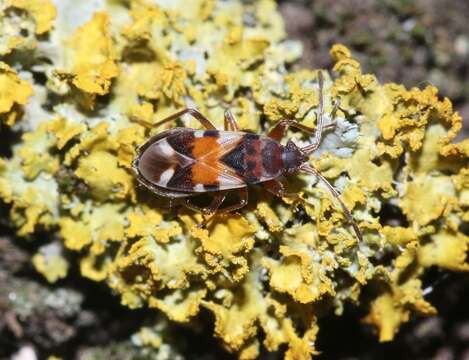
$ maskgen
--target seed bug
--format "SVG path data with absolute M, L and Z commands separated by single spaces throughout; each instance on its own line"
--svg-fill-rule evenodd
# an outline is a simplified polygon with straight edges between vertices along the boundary
M 342 201 L 338 192 L 321 174 L 308 163 L 308 158 L 320 145 L 324 130 L 331 125 L 324 125 L 323 75 L 319 71 L 319 103 L 316 130 L 293 120 L 280 120 L 265 136 L 239 131 L 235 118 L 229 110 L 225 111 L 224 131 L 217 130 L 213 124 L 196 109 L 188 108 L 174 114 L 155 124 L 157 126 L 176 120 L 187 113 L 199 121 L 206 130 L 199 130 L 178 127 L 164 131 L 154 136 L 141 146 L 132 165 L 139 182 L 158 195 L 172 199 L 180 199 L 187 208 L 209 215 L 234 211 L 243 208 L 248 202 L 247 186 L 253 184 L 258 184 L 278 197 L 288 197 L 281 179 L 302 172 L 314 175 L 323 182 L 331 193 L 338 201 L 345 215 L 351 224 L 358 239 L 362 241 L 362 235 L 349 210 Z M 285 146 L 279 143 L 289 127 L 293 127 L 310 134 L 314 134 L 313 140 L 308 146 L 298 147 L 290 138 Z M 203 193 L 211 193 L 214 197 L 207 207 L 196 206 L 190 199 Z M 239 202 L 220 209 L 228 192 L 237 189 L 239 197 Z

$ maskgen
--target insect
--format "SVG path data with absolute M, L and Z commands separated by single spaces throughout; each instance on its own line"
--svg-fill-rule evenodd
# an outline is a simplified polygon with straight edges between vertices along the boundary
M 342 201 L 336 189 L 315 169 L 307 161 L 309 157 L 320 145 L 323 132 L 329 125 L 324 125 L 323 114 L 323 76 L 319 71 L 319 104 L 316 130 L 293 120 L 280 120 L 265 136 L 239 131 L 235 118 L 229 110 L 225 111 L 224 131 L 217 130 L 213 124 L 197 110 L 188 108 L 174 114 L 154 125 L 158 126 L 176 120 L 187 113 L 200 122 L 206 130 L 199 130 L 178 127 L 164 131 L 151 138 L 141 146 L 132 165 L 139 182 L 158 195 L 172 199 L 180 199 L 186 207 L 207 215 L 238 210 L 245 206 L 248 201 L 247 185 L 258 184 L 278 197 L 289 196 L 280 178 L 291 176 L 299 172 L 303 172 L 314 175 L 322 181 L 340 204 L 346 217 L 352 225 L 358 239 L 362 241 L 362 235 L 349 210 Z M 293 127 L 314 135 L 312 143 L 300 148 L 290 139 L 285 146 L 280 143 L 288 127 Z M 214 196 L 209 206 L 201 207 L 191 201 L 193 197 L 203 193 L 210 193 Z M 237 203 L 221 208 L 229 192 L 234 190 L 238 191 L 239 199 Z

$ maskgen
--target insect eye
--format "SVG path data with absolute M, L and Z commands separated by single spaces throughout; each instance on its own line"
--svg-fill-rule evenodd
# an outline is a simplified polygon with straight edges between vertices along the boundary
M 298 149 L 298 148 L 294 142 L 290 139 L 287 142 L 286 147 L 291 150 Z

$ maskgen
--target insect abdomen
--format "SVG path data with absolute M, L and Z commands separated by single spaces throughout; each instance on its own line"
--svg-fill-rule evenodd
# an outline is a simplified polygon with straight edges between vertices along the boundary
M 282 173 L 283 165 L 281 154 L 282 150 L 281 145 L 271 139 L 253 134 L 246 134 L 245 132 L 237 147 L 222 157 L 221 161 L 231 168 L 235 170 L 238 175 L 243 178 L 247 184 L 251 184 L 263 182 L 277 177 Z

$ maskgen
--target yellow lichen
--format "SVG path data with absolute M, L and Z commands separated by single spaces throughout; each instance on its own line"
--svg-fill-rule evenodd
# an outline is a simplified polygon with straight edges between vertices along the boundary
M 48 282 L 53 283 L 58 280 L 66 277 L 69 269 L 69 264 L 60 252 L 60 247 L 54 245 L 57 244 L 52 244 L 41 248 L 40 252 L 36 253 L 31 259 L 34 266 L 38 272 L 42 274 L 46 278 Z
M 6 0 L 6 6 L 13 7 L 27 11 L 33 18 L 35 22 L 36 26 L 36 34 L 40 35 L 50 31 L 53 25 L 53 22 L 56 16 L 56 8 L 50 0 Z
M 454 186 L 450 178 L 445 176 L 431 177 L 426 174 L 420 176 L 416 176 L 414 180 L 408 184 L 400 204 L 404 212 L 410 220 L 414 221 L 421 226 L 425 225 L 434 220 L 440 218 L 452 199 L 455 195 Z
M 435 111 L 441 116 L 441 123 L 450 127 L 449 131 L 439 141 L 439 146 L 446 144 L 450 141 L 461 128 L 461 119 L 459 115 L 452 112 L 452 106 L 448 99 L 441 101 L 438 100 L 436 88 L 429 86 L 422 90 L 415 88 L 408 91 L 402 86 L 394 84 L 389 84 L 383 88 L 393 103 L 392 112 L 385 113 L 379 121 L 378 125 L 384 141 L 378 143 L 378 148 L 380 152 L 386 153 L 395 158 L 402 154 L 404 143 L 408 145 L 413 152 L 417 151 L 421 148 L 425 133 L 426 127 L 431 124 Z
M 47 129 L 51 135 L 56 138 L 56 146 L 59 150 L 63 149 L 66 144 L 71 140 L 82 133 L 86 130 L 86 126 L 81 123 L 73 123 L 62 117 L 60 117 L 55 120 L 51 121 L 47 123 Z
M 104 151 L 96 151 L 87 156 L 81 158 L 77 169 L 75 173 L 78 178 L 82 179 L 84 183 L 88 186 L 92 195 L 99 200 L 103 200 L 110 197 L 116 199 L 124 198 L 128 195 L 133 195 L 133 180 L 129 173 L 119 167 L 117 158 L 108 152 Z
M 378 329 L 380 341 L 391 341 L 401 325 L 410 319 L 411 310 L 427 315 L 432 315 L 437 312 L 429 303 L 424 300 L 421 288 L 421 282 L 418 280 L 411 280 L 401 286 L 397 287 L 391 292 L 387 292 L 376 299 L 372 303 L 369 315 L 363 321 L 375 325 Z
M 68 58 L 70 70 L 58 72 L 61 77 L 69 78 L 71 82 L 80 90 L 91 95 L 103 95 L 109 92 L 112 79 L 118 75 L 119 69 L 115 61 L 115 53 L 109 29 L 109 18 L 107 14 L 103 13 L 96 13 L 93 18 L 79 29 L 77 31 L 69 41 L 70 51 Z
M 282 262 L 276 262 L 272 260 L 263 263 L 270 273 L 270 286 L 277 291 L 290 294 L 298 303 L 309 303 L 320 300 L 326 294 L 334 295 L 333 285 L 326 273 L 327 267 L 320 263 L 315 262 L 313 257 L 308 255 L 306 252 L 299 250 L 296 251 L 282 245 L 279 250 L 282 255 Z
M 106 250 L 107 242 L 114 241 L 119 241 L 125 238 L 124 223 L 125 219 L 121 205 L 105 204 L 101 206 L 93 205 L 89 203 L 84 204 L 72 203 L 70 205 L 72 216 L 63 218 L 59 220 L 61 235 L 63 237 L 66 247 L 75 250 L 81 250 L 86 246 L 91 245 L 90 250 L 94 255 L 101 254 Z M 76 222 L 75 217 L 81 219 Z
M 26 104 L 33 92 L 32 86 L 27 82 L 21 79 L 11 67 L 0 61 L 0 120 L 9 126 L 13 125 L 21 114 L 21 109 L 19 106 Z
M 428 267 L 435 265 L 444 268 L 455 271 L 465 271 L 469 270 L 469 264 L 466 262 L 467 252 L 469 244 L 469 237 L 461 233 L 455 233 L 451 231 L 442 231 L 433 235 L 434 241 L 421 247 L 418 258 L 423 266 Z
M 54 143 L 53 137 L 47 132 L 47 124 L 42 124 L 36 131 L 24 134 L 23 137 L 23 146 L 18 150 L 18 154 L 22 161 L 21 166 L 26 179 L 30 180 L 35 178 L 42 172 L 49 174 L 55 174 L 59 167 L 59 160 L 49 153 L 53 147 Z

